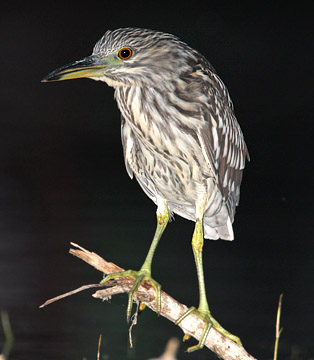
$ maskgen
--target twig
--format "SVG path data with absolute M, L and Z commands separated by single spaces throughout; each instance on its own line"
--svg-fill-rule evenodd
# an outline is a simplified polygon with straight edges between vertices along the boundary
M 100 349 L 102 337 L 102 334 L 100 334 L 99 338 L 98 347 L 97 356 L 97 360 L 101 359 L 100 358 Z
M 283 330 L 283 328 L 280 328 L 280 320 L 282 304 L 282 300 L 283 294 L 281 294 L 279 298 L 278 308 L 277 310 L 276 327 L 276 334 L 274 350 L 274 360 L 277 360 L 278 348 L 279 340 L 281 333 Z
M 221 358 L 227 360 L 256 360 L 254 357 L 247 353 L 243 346 L 237 344 L 212 327 L 208 336 L 205 345 L 207 347 L 215 353 Z M 125 270 L 120 267 L 103 259 L 98 255 L 83 248 L 75 243 L 70 243 L 74 248 L 70 249 L 70 254 L 76 256 L 103 273 L 108 274 Z M 98 286 L 107 287 L 97 291 L 93 295 L 94 298 L 105 300 L 118 293 L 128 293 L 133 285 L 134 280 L 130 278 L 119 278 L 107 283 Z M 188 308 L 176 300 L 163 291 L 161 293 L 161 310 L 160 314 L 174 323 Z M 182 329 L 184 333 L 190 335 L 199 341 L 202 334 L 204 323 L 202 319 L 192 314 L 185 318 L 178 326 Z M 141 302 L 154 311 L 156 311 L 155 290 L 148 282 L 144 282 L 139 288 L 135 296 L 135 301 Z M 42 307 L 65 296 L 69 296 L 85 289 L 82 287 L 81 288 L 47 301 L 40 307 Z M 85 288 L 95 287 L 96 285 L 87 285 Z
M 100 284 L 88 284 L 90 285 L 85 285 L 78 288 L 69 292 L 63 294 L 55 297 L 46 301 L 46 302 L 39 306 L 39 308 L 42 308 L 48 305 L 61 299 L 72 295 L 90 288 L 101 287 L 103 286 Z
M 131 323 L 129 327 L 129 340 L 130 348 L 133 348 L 132 331 L 133 327 L 138 324 L 137 323 L 139 310 L 139 302 L 137 302 L 136 310 L 132 316 L 131 319 Z
M 1 311 L 1 321 L 4 333 L 5 339 L 5 343 L 2 352 L 2 354 L 0 354 L 0 360 L 7 360 L 11 351 L 13 345 L 14 339 L 14 337 L 9 318 L 8 313 L 5 311 Z

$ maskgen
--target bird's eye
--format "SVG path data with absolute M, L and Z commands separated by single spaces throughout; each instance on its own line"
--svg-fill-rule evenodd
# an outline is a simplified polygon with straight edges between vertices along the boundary
M 132 55 L 133 53 L 132 49 L 125 47 L 127 48 L 123 48 L 119 50 L 118 55 L 119 58 L 125 60 L 129 59 Z

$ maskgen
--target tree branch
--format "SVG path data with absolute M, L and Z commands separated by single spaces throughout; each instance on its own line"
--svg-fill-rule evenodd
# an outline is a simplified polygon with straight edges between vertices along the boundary
M 212 327 L 208 334 L 205 346 L 215 353 L 221 358 L 227 360 L 256 360 L 254 357 L 247 353 L 243 346 L 237 344 L 222 334 Z M 116 294 L 129 292 L 134 282 L 132 278 L 119 278 L 111 281 L 102 285 L 96 284 L 83 286 L 78 289 L 49 300 L 44 303 L 41 307 L 45 306 L 64 297 L 92 287 L 102 287 L 102 289 L 95 292 L 93 297 L 105 300 Z M 69 253 L 83 260 L 87 263 L 106 275 L 125 270 L 111 262 L 108 262 L 95 253 L 89 251 L 74 243 L 70 244 L 76 248 L 71 248 Z M 188 308 L 184 305 L 180 303 L 163 291 L 161 293 L 161 310 L 160 314 L 174 323 Z M 184 333 L 194 337 L 195 339 L 199 340 L 202 334 L 204 324 L 203 320 L 195 315 L 191 314 L 184 319 L 178 326 L 182 329 Z M 144 282 L 139 288 L 135 296 L 135 300 L 141 302 L 154 311 L 156 311 L 155 290 L 148 282 Z

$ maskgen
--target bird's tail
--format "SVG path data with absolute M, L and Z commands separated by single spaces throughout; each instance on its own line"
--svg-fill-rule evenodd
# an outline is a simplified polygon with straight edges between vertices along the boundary
M 204 237 L 208 239 L 215 240 L 221 239 L 230 241 L 234 239 L 233 227 L 229 216 L 226 223 L 226 224 L 223 225 L 218 227 L 213 227 L 206 224 L 206 219 L 205 217 L 204 226 Z

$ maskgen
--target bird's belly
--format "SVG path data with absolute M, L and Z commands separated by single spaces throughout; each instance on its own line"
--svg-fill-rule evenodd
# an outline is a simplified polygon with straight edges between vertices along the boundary
M 130 152 L 125 152 L 126 162 L 147 196 L 157 204 L 157 198 L 162 198 L 167 201 L 170 211 L 190 220 L 195 220 L 196 216 L 196 208 L 199 204 L 203 210 L 205 217 L 209 218 L 213 217 L 217 219 L 217 215 L 222 209 L 224 202 L 222 195 L 218 189 L 214 176 L 210 175 L 205 159 L 201 156 L 196 156 L 194 152 L 190 152 L 176 151 L 173 148 L 174 154 L 169 149 L 166 151 L 146 146 L 145 142 L 141 141 L 133 137 L 132 143 L 137 144 L 132 147 Z M 220 221 L 217 220 L 217 226 L 225 224 L 226 219 L 224 218 Z
M 128 92 L 133 101 L 122 103 L 126 106 L 119 106 L 125 120 L 122 130 L 125 150 L 124 154 L 126 162 L 147 195 L 156 203 L 157 197 L 165 199 L 168 203 L 172 203 L 174 208 L 188 209 L 189 214 L 185 216 L 185 210 L 181 211 L 179 215 L 189 218 L 193 218 L 197 206 L 210 215 L 218 212 L 221 208 L 222 198 L 220 192 L 217 188 L 215 177 L 202 151 L 201 146 L 193 128 L 179 126 L 179 121 L 167 121 L 152 107 L 148 113 L 142 111 L 143 104 L 140 95 L 141 89 L 136 88 Z M 172 118 L 169 113 L 167 118 Z
M 142 147 L 142 154 L 143 158 L 141 176 L 144 177 L 149 187 L 152 192 L 170 202 L 180 205 L 188 205 L 194 207 L 200 197 L 207 193 L 207 183 L 205 178 L 200 171 L 194 171 L 196 164 L 176 156 L 172 156 L 167 153 L 155 153 Z
M 146 157 L 147 161 L 147 166 L 145 166 L 145 172 L 149 178 L 154 188 L 158 195 L 162 197 L 168 201 L 174 201 L 180 203 L 194 203 L 195 197 L 193 193 L 194 183 L 191 179 L 189 172 L 180 171 L 176 166 L 171 166 L 168 161 L 167 165 L 164 160 L 156 159 L 147 159 Z M 179 161 L 176 161 L 176 165 L 180 163 Z

